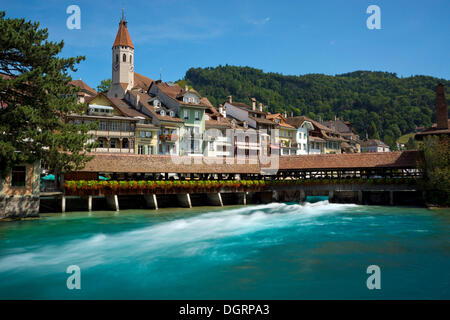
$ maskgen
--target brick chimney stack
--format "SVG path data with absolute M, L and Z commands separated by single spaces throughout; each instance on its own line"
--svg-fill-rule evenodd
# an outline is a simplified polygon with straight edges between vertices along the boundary
M 252 110 L 255 111 L 256 109 L 256 99 L 255 98 L 251 98 Z
M 436 88 L 436 113 L 437 125 L 437 129 L 448 129 L 448 112 L 446 100 L 445 95 L 445 89 L 444 85 L 440 83 Z
M 259 111 L 262 112 L 263 112 L 263 104 L 261 103 L 259 103 Z
M 227 97 L 227 102 L 231 104 L 232 102 L 232 95 L 231 95 Z

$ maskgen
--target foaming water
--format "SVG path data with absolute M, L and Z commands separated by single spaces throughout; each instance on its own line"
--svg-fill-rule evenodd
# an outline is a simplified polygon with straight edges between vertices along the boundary
M 195 298 L 340 298 L 343 292 L 351 298 L 379 298 L 380 294 L 374 294 L 365 288 L 365 268 L 371 264 L 382 263 L 395 272 L 408 270 L 407 261 L 412 259 L 419 270 L 433 272 L 429 261 L 421 264 L 416 260 L 421 255 L 430 253 L 429 244 L 437 253 L 432 260 L 448 265 L 449 247 L 444 235 L 449 231 L 448 220 L 423 209 L 406 208 L 370 207 L 349 204 L 331 204 L 326 201 L 302 204 L 276 203 L 219 210 L 213 209 L 182 211 L 178 210 L 144 211 L 125 211 L 118 214 L 105 213 L 70 213 L 63 216 L 47 216 L 39 221 L 20 222 L 0 225 L 0 298 Z M 70 265 L 78 265 L 82 272 L 82 291 L 67 291 L 65 269 Z M 407 286 L 400 284 L 387 291 L 381 297 L 408 298 Z M 449 278 L 444 275 L 445 281 L 435 288 L 437 297 L 448 298 Z M 433 293 L 424 291 L 416 297 L 425 298 Z M 325 279 L 334 290 L 326 290 Z M 341 273 L 344 278 L 333 278 Z

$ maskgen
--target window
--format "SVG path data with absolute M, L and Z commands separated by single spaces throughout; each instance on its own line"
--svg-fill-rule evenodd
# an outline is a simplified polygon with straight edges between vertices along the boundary
M 116 139 L 111 139 L 110 142 L 110 148 L 116 148 L 117 147 L 116 142 L 117 142 Z
M 195 120 L 200 120 L 200 112 L 199 111 L 195 111 Z
M 303 144 L 303 150 L 306 150 L 306 144 Z
M 122 131 L 130 131 L 130 124 L 127 122 L 122 122 Z
M 138 154 L 144 154 L 144 146 L 142 145 L 138 145 Z
M 165 116 L 166 114 L 167 113 L 163 110 L 161 110 L 160 113 L 161 116 Z
M 154 152 L 154 147 L 153 146 L 149 146 L 149 154 L 153 154 Z
M 188 120 L 189 118 L 189 114 L 188 110 L 184 110 L 183 115 L 184 113 L 184 120 Z
M 123 54 L 123 62 L 126 62 L 126 54 Z
M 119 56 L 120 55 L 116 54 L 116 63 L 120 62 L 119 61 Z
M 26 178 L 26 167 L 24 166 L 15 166 L 12 168 L 11 181 L 11 186 L 16 187 L 18 187 L 25 186 Z
M 214 151 L 214 143 L 213 142 L 209 142 L 209 151 Z
M 175 115 L 174 111 L 170 111 L 169 114 L 170 117 L 174 117 Z
M 105 121 L 100 121 L 99 126 L 99 130 L 106 131 L 108 130 L 108 123 Z
M 145 135 L 147 138 L 151 138 L 152 136 L 152 132 L 151 131 L 147 131 L 146 130 Z
M 132 55 L 130 55 L 130 65 L 132 62 Z
M 140 131 L 140 135 L 138 135 L 142 138 L 145 138 L 145 131 Z
M 111 122 L 111 129 L 109 130 L 114 131 L 120 131 L 120 122 L 116 121 L 112 121 L 114 122 Z

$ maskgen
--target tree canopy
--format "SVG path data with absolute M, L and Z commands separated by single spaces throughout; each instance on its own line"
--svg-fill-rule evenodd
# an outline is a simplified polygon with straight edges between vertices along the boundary
M 25 19 L 5 18 L 5 12 L 0 12 L 0 81 L 0 168 L 2 177 L 15 164 L 43 160 L 49 168 L 57 173 L 79 168 L 84 166 L 86 161 L 90 159 L 86 154 L 90 146 L 86 144 L 89 137 L 87 133 L 91 126 L 65 123 L 64 116 L 69 113 L 81 113 L 84 109 L 84 105 L 77 104 L 77 89 L 70 85 L 71 78 L 68 72 L 76 70 L 75 65 L 82 61 L 85 57 L 75 57 L 65 58 L 57 57 L 64 45 L 63 41 L 56 43 L 47 40 L 48 36 L 47 29 L 40 29 L 37 22 L 25 21 Z
M 333 76 L 318 74 L 310 74 L 299 76 L 289 76 L 276 73 L 265 73 L 261 70 L 248 67 L 227 66 L 211 68 L 192 68 L 187 71 L 183 80 L 209 99 L 215 105 L 223 103 L 228 95 L 233 95 L 233 100 L 250 104 L 250 99 L 254 97 L 269 107 L 270 112 L 292 112 L 296 115 L 306 115 L 315 119 L 333 120 L 335 115 L 343 119 L 352 122 L 360 137 L 364 138 L 369 132 L 371 123 L 375 123 L 376 131 L 382 140 L 388 140 L 395 144 L 395 140 L 403 134 L 412 132 L 416 126 L 422 126 L 429 127 L 435 120 L 435 87 L 440 81 L 448 88 L 450 81 L 427 76 L 414 76 L 400 79 L 395 73 L 363 71 L 359 71 Z
M 101 80 L 101 82 L 97 87 L 97 92 L 101 92 L 105 93 L 108 92 L 111 86 L 112 82 L 111 78 L 106 78 L 108 79 Z

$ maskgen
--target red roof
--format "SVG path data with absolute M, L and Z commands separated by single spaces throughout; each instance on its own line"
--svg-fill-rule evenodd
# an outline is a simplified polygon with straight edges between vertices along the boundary
M 97 92 L 88 85 L 80 79 L 78 80 L 73 80 L 68 83 L 75 87 L 79 87 L 82 90 L 86 92 L 88 92 L 95 96 L 96 93 Z
M 127 21 L 122 19 L 119 23 L 119 29 L 116 36 L 113 46 L 113 47 L 118 46 L 126 46 L 130 47 L 134 49 L 134 47 L 127 29 Z

